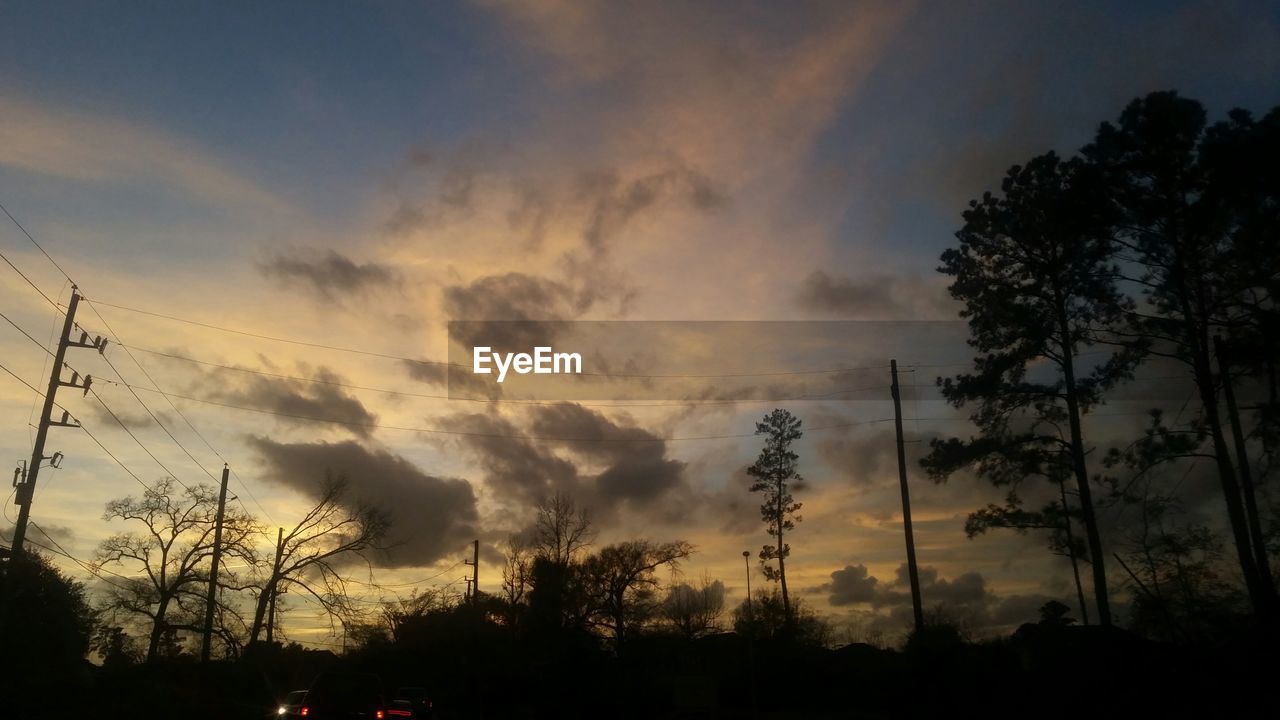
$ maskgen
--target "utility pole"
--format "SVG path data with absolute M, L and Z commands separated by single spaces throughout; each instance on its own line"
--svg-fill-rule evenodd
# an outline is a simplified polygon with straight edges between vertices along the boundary
M 209 662 L 211 649 L 211 639 L 215 607 L 215 597 L 222 550 L 222 531 L 227 490 L 229 469 L 225 463 L 222 473 L 218 505 L 215 521 L 214 540 L 203 634 L 201 657 L 202 662 Z
M 48 457 L 44 453 L 48 429 L 52 427 L 78 427 L 79 423 L 64 410 L 60 421 L 52 418 L 56 392 L 59 387 L 70 387 L 83 390 L 86 396 L 93 379 L 87 374 L 81 383 L 78 373 L 74 373 L 70 382 L 63 382 L 62 377 L 67 347 L 95 348 L 101 354 L 106 349 L 106 341 L 99 336 L 90 343 L 87 333 L 82 332 L 79 341 L 71 341 L 71 333 L 75 323 L 74 319 L 80 297 L 77 288 L 73 285 L 61 336 L 56 350 L 31 459 L 25 473 L 15 473 L 15 502 L 19 507 L 18 518 L 15 526 L 12 544 L 14 555 L 23 552 L 31 505 L 40 467 L 45 460 L 52 460 L 52 466 L 57 467 L 62 456 L 60 452 Z
M 924 622 L 918 571 L 916 559 L 911 516 L 909 490 L 907 477 L 901 408 L 900 390 L 896 360 L 891 360 L 891 392 L 894 405 L 898 464 L 901 493 L 908 568 L 912 597 L 915 628 L 918 632 L 923 628 Z
M 473 560 L 463 562 L 472 566 L 472 576 L 468 581 L 469 595 L 471 604 L 477 604 L 479 592 L 478 585 L 478 575 L 479 539 L 473 541 Z
M 1276 590 L 1269 565 L 1269 561 L 1260 524 L 1251 466 L 1248 459 L 1246 442 L 1241 425 L 1230 373 L 1230 345 L 1219 336 L 1215 335 L 1214 346 L 1223 383 L 1224 396 L 1235 447 L 1249 528 L 1250 539 L 1258 569 L 1263 581 L 1264 589 L 1274 606 L 1276 599 Z
M 272 580 L 270 587 L 268 618 L 266 630 L 266 640 L 268 644 L 273 643 L 276 607 L 276 599 L 278 594 L 279 574 L 282 557 L 283 545 L 283 528 L 278 528 L 278 537 L 276 553 L 273 568 Z

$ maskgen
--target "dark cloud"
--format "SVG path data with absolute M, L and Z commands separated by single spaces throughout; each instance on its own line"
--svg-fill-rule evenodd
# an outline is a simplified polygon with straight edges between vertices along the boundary
M 360 296 L 396 283 L 396 276 L 390 267 L 376 263 L 360 264 L 331 249 L 321 253 L 314 250 L 300 250 L 291 255 L 277 254 L 258 267 L 265 276 L 302 286 L 326 301 L 337 303 L 353 296 Z
M 103 403 L 95 402 L 88 405 L 88 411 L 98 423 L 114 427 L 122 425 L 130 429 L 138 429 L 150 427 L 155 423 L 151 416 L 144 411 L 134 412 L 116 409 L 108 411 Z M 172 419 L 170 415 L 162 412 L 153 410 L 158 418 L 168 426 L 172 426 Z
M 878 579 L 869 575 L 865 565 L 848 565 L 844 569 L 831 572 L 831 583 L 818 587 L 817 591 L 829 593 L 829 603 L 834 606 L 841 606 L 859 603 L 871 603 L 875 597 L 878 587 Z
M 451 398 L 497 399 L 503 394 L 501 385 L 483 380 L 466 368 L 451 367 L 445 363 L 408 360 L 404 360 L 400 363 L 410 378 L 434 387 L 445 389 Z
M 459 441 L 468 452 L 475 457 L 484 473 L 485 482 L 500 500 L 513 505 L 530 505 L 558 490 L 578 494 L 578 470 L 574 463 L 557 456 L 538 444 L 517 436 L 524 434 L 522 429 L 510 420 L 495 413 L 459 413 L 444 419 L 445 426 L 469 434 L 461 437 Z
M 226 375 L 208 376 L 198 387 L 208 399 L 235 405 L 246 406 L 276 414 L 282 424 L 311 425 L 319 423 L 329 427 L 342 427 L 361 437 L 370 437 L 378 419 L 377 415 L 367 409 L 361 401 L 337 384 L 345 382 L 342 376 L 322 366 L 314 370 L 305 365 L 301 365 L 303 374 L 320 382 L 310 382 L 255 375 L 240 378 L 240 384 L 227 384 Z
M 998 598 L 988 587 L 985 577 L 977 572 L 965 572 L 951 579 L 940 578 L 936 568 L 926 566 L 919 569 L 922 605 L 974 629 L 989 627 L 992 623 L 991 609 L 997 605 Z M 905 563 L 897 568 L 894 579 L 886 584 L 870 574 L 864 565 L 849 565 L 831 574 L 832 582 L 810 589 L 811 592 L 826 593 L 832 606 L 865 604 L 878 609 L 888 609 L 890 618 L 896 621 L 910 620 L 912 602 L 907 568 Z M 1009 607 L 1009 614 L 1021 613 L 1022 608 L 1016 604 Z
M 619 509 L 626 508 L 654 519 L 669 520 L 688 512 L 691 493 L 683 462 L 666 457 L 666 442 L 657 434 L 573 403 L 533 406 L 522 425 L 495 413 L 456 414 L 445 419 L 446 426 L 470 433 L 458 441 L 474 456 L 485 473 L 485 481 L 500 501 L 512 506 L 527 505 L 558 489 L 573 493 L 581 504 L 592 509 L 599 520 L 608 521 Z
M 328 475 L 348 478 L 352 502 L 371 504 L 389 512 L 393 523 L 386 560 L 387 566 L 416 566 L 429 564 L 458 550 L 474 536 L 478 519 L 475 495 L 469 483 L 462 479 L 437 477 L 428 474 L 407 459 L 385 450 L 365 447 L 353 441 L 300 443 L 279 443 L 263 437 L 250 436 L 247 443 L 262 459 L 267 478 L 316 499 Z
M 842 437 L 823 437 L 818 440 L 817 449 L 821 459 L 849 482 L 855 485 L 870 487 L 897 481 L 896 437 L 891 427 L 870 432 L 855 432 Z
M 518 202 L 514 207 L 507 212 L 507 222 L 512 231 L 523 235 L 527 247 L 533 251 L 540 247 L 556 210 L 555 205 L 546 189 L 533 182 L 517 182 L 515 186 Z
M 1016 627 L 1024 623 L 1035 622 L 1041 619 L 1039 610 L 1044 604 L 1055 600 L 1063 602 L 1073 609 L 1071 616 L 1079 622 L 1078 608 L 1075 603 L 1066 603 L 1063 599 L 1043 594 L 1016 594 L 1003 597 L 991 610 L 990 619 L 993 626 Z
M 727 202 L 726 198 L 705 175 L 695 170 L 679 166 L 623 183 L 612 171 L 585 172 L 579 182 L 582 194 L 593 201 L 582 236 L 588 247 L 594 251 L 602 251 L 608 244 L 634 217 L 670 199 L 682 199 L 692 207 L 705 211 L 719 208 Z
M 797 296 L 797 302 L 803 308 L 825 315 L 846 318 L 869 319 L 955 319 L 958 308 L 947 294 L 944 279 L 923 279 L 917 276 L 903 276 L 880 273 L 865 275 L 857 279 L 831 275 L 819 269 L 808 276 Z
M 539 345 L 549 345 L 554 338 L 557 322 L 568 317 L 574 302 L 574 291 L 566 283 L 518 272 L 481 277 L 468 284 L 445 287 L 443 294 L 443 307 L 450 320 L 481 321 L 487 324 L 456 324 L 451 327 L 451 340 L 466 348 L 478 343 L 501 349 L 526 349 Z
M 537 436 L 572 438 L 583 442 L 564 443 L 584 457 L 607 466 L 596 478 L 596 494 L 607 505 L 625 502 L 640 506 L 652 503 L 671 491 L 684 485 L 685 463 L 665 457 L 667 445 L 662 438 L 640 427 L 618 424 L 598 412 L 573 403 L 562 403 L 550 406 L 538 406 L 533 413 L 530 431 Z

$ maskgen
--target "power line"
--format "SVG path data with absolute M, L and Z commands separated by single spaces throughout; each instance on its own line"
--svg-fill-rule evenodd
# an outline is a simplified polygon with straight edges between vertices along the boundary
M 131 470 L 94 435 L 81 423 L 80 428 L 89 438 L 128 474 L 146 490 L 151 490 L 150 486 L 142 480 Z
M 51 357 L 55 354 L 43 343 L 42 343 L 2 312 L 0 312 L 0 318 L 2 318 Z
M 147 412 L 174 442 L 182 449 L 185 454 L 211 478 L 216 480 L 210 471 L 197 461 L 194 457 L 177 439 L 133 390 L 127 383 L 124 378 L 110 361 L 104 354 L 103 358 L 120 379 L 123 384 L 130 388 L 130 391 Z M 64 277 L 70 283 L 74 286 L 75 284 L 69 275 L 60 265 L 44 248 L 24 226 L 0 203 L 0 208 L 10 220 Z M 216 456 L 226 464 L 226 460 L 208 441 L 194 426 L 176 406 L 166 397 L 166 401 L 200 439 Z M 6 257 L 4 257 L 5 262 L 19 274 L 34 289 L 48 302 L 57 310 L 59 309 L 57 303 L 53 302 L 47 295 Z M 253 501 L 268 519 L 271 520 L 270 515 L 257 501 L 253 494 L 246 484 L 241 480 L 237 473 L 237 480 Z M 119 342 L 119 336 L 110 326 L 106 320 L 91 302 L 90 307 L 112 336 Z M 159 390 L 159 386 L 146 370 L 129 351 L 127 345 L 124 350 L 152 384 Z M 11 321 L 9 322 L 30 338 L 34 342 L 47 352 L 49 352 L 47 347 L 37 341 Z M 185 488 L 188 486 L 175 476 L 174 479 Z M 243 502 L 236 496 L 237 501 L 243 506 Z M 102 402 L 95 392 L 95 397 Z M 104 402 L 103 407 L 107 408 Z M 248 513 L 248 508 L 244 508 Z M 120 426 L 124 427 L 123 422 Z M 116 418 L 118 422 L 120 418 Z M 125 428 L 127 432 L 129 428 Z M 130 436 L 134 435 L 130 432 Z M 151 454 L 148 449 L 148 454 Z M 114 413 L 111 414 L 115 417 Z
M 99 305 L 229 333 L 271 341 L 393 360 L 416 364 L 462 368 L 469 367 L 464 364 L 420 359 L 347 347 L 274 336 L 226 327 L 166 314 L 85 298 L 92 305 Z M 701 374 L 681 374 L 601 373 L 583 372 L 576 375 L 616 378 L 649 379 L 679 379 L 757 377 L 830 374 L 854 371 L 884 369 L 888 365 L 874 365 L 812 370 Z
M 157 382 L 130 350 L 130 346 L 123 343 L 120 336 L 110 325 L 91 301 L 90 307 L 112 337 L 124 349 L 126 354 L 154 387 L 156 391 L 161 392 L 168 404 L 190 429 L 217 458 L 223 462 L 224 466 L 230 468 L 230 463 L 212 445 L 187 417 L 162 390 Z M 200 467 L 214 482 L 220 482 L 209 470 L 199 463 L 189 451 L 177 439 L 142 400 L 110 361 L 104 354 L 104 359 L 138 401 L 156 422 L 196 465 Z M 233 471 L 237 481 L 253 502 L 272 524 L 276 524 L 274 520 L 258 501 L 246 483 Z M 247 513 L 252 514 L 236 494 L 235 499 Z
M 41 399 L 45 398 L 45 393 L 37 388 L 0 363 L 0 370 L 2 370 L 17 380 L 30 389 Z M 65 407 L 55 401 L 54 406 L 61 410 L 66 411 Z M 75 418 L 68 411 L 68 415 L 73 419 Z
M 185 483 L 156 456 L 133 432 L 103 400 L 97 391 L 90 389 L 90 391 L 98 402 L 119 425 L 151 458 L 158 465 L 183 488 L 190 491 L 192 489 Z
M 455 397 L 450 395 L 423 393 L 359 385 L 324 378 L 290 375 L 252 368 L 224 364 L 141 347 L 117 343 L 124 347 L 158 356 L 229 371 L 285 380 L 303 382 L 399 396 L 455 401 L 500 404 L 555 405 L 564 401 L 493 398 Z M 692 399 L 676 401 L 628 402 L 597 403 L 593 402 L 578 402 L 579 405 L 593 407 L 617 407 L 621 408 L 760 403 L 812 400 L 865 391 L 888 389 L 884 384 L 865 387 L 779 398 L 715 399 Z
M 16 218 L 0 203 L 0 208 L 4 213 L 12 222 L 30 241 L 53 265 L 66 279 L 74 284 L 69 275 L 63 269 L 45 250 Z
M 280 412 L 222 402 L 180 394 L 148 389 L 139 386 L 135 389 L 166 394 L 171 397 L 215 406 L 273 416 L 356 427 L 449 435 L 559 442 L 620 442 L 658 442 L 726 439 L 753 437 L 755 433 L 732 434 L 708 436 L 663 437 L 654 436 L 639 438 L 593 437 L 580 438 L 518 434 L 489 433 L 420 427 L 399 426 L 376 423 L 364 423 L 339 419 Z M 812 430 L 824 430 L 891 421 L 891 419 L 885 419 L 828 425 L 808 428 Z
M 56 310 L 59 310 L 58 304 L 54 301 L 42 290 L 6 256 L 0 251 L 0 258 L 16 272 L 47 302 Z
M 429 582 L 438 578 L 454 570 L 465 562 L 460 560 L 448 568 L 440 572 L 420 580 L 402 583 L 367 583 L 353 578 L 346 581 L 370 587 L 386 588 L 407 587 L 415 586 Z

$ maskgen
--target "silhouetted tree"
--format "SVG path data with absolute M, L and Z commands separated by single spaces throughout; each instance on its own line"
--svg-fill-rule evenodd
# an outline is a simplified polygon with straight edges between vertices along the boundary
M 690 640 L 717 631 L 720 617 L 724 609 L 725 588 L 721 581 L 711 579 L 709 575 L 705 575 L 697 588 L 684 582 L 670 587 L 661 605 L 660 612 L 667 625 L 682 637 Z
M 367 561 L 366 552 L 379 548 L 389 529 L 390 522 L 385 511 L 365 504 L 348 505 L 346 479 L 327 477 L 318 501 L 291 530 L 284 533 L 281 552 L 269 567 L 258 596 L 249 642 L 257 642 L 263 629 L 271 595 L 286 586 L 298 589 L 316 599 L 332 619 L 342 622 L 354 616 L 347 589 L 348 579 L 340 570 L 342 565 L 356 559 Z
M 789 608 L 783 603 L 781 593 L 776 589 L 768 591 L 761 591 L 735 608 L 732 615 L 734 633 L 759 639 L 788 639 L 805 645 L 824 646 L 831 640 L 832 632 L 830 625 L 799 598 L 793 601 Z
M 1128 336 L 1147 345 L 1146 351 L 1184 363 L 1195 385 L 1200 403 L 1198 422 L 1203 424 L 1223 494 L 1239 563 L 1255 611 L 1268 618 L 1277 612 L 1276 590 L 1270 578 L 1250 485 L 1240 480 L 1248 458 L 1238 457 L 1236 467 L 1223 429 L 1218 394 L 1222 376 L 1215 372 L 1213 338 L 1217 333 L 1239 336 L 1274 307 L 1278 261 L 1275 249 L 1276 149 L 1274 130 L 1267 144 L 1247 145 L 1255 128 L 1247 112 L 1233 111 L 1230 121 L 1208 128 L 1204 107 L 1173 92 L 1157 92 L 1130 103 L 1115 124 L 1105 122 L 1083 154 L 1105 174 L 1112 209 L 1119 214 L 1114 233 L 1128 281 L 1140 290 L 1144 304 L 1129 314 Z M 1238 178 L 1242 162 L 1260 172 L 1256 177 Z M 1271 157 L 1249 157 L 1264 152 L 1269 145 Z
M 0 689 L 4 694 L 5 715 L 12 717 L 35 717 L 48 713 L 51 697 L 76 689 L 70 680 L 83 664 L 94 623 L 94 614 L 85 599 L 84 586 L 59 572 L 44 556 L 29 550 L 0 562 L 0 636 L 3 640 L 4 653 L 0 653 Z
M 506 548 L 502 579 L 502 593 L 505 600 L 510 606 L 515 607 L 525 601 L 531 579 L 531 570 L 532 554 L 528 544 L 519 534 L 510 534 L 506 542 Z
M 162 643 L 177 644 L 176 631 L 201 631 L 208 589 L 209 565 L 212 556 L 218 493 L 206 484 L 177 490 L 173 478 L 165 478 L 148 488 L 141 497 L 130 496 L 108 502 L 104 520 L 122 520 L 143 526 L 143 531 L 117 533 L 102 542 L 94 555 L 97 567 L 112 565 L 128 570 L 132 577 L 112 583 L 100 603 L 107 617 L 138 620 L 147 626 L 148 640 L 145 658 L 148 663 L 161 656 Z M 230 506 L 224 511 L 222 560 L 237 559 L 251 565 L 257 561 L 252 542 L 260 530 L 253 518 Z M 219 585 L 234 589 L 235 575 L 230 571 L 220 574 Z
M 136 639 L 127 632 L 123 627 L 101 624 L 95 629 L 90 648 L 101 656 L 103 668 L 110 668 L 126 667 L 140 662 L 144 656 L 143 651 Z
M 966 536 L 971 539 L 992 529 L 1001 528 L 1012 529 L 1020 533 L 1035 529 L 1049 531 L 1049 550 L 1056 555 L 1067 557 L 1070 563 L 1080 611 L 1085 624 L 1089 625 L 1089 616 L 1079 569 L 1079 559 L 1088 557 L 1087 549 L 1081 540 L 1074 535 L 1072 518 L 1075 513 L 1069 505 L 1066 482 L 1070 475 L 1070 469 L 1059 463 L 1046 464 L 1046 469 L 1056 472 L 1052 479 L 1059 489 L 1059 500 L 1047 503 L 1038 511 L 1030 511 L 1023 508 L 1021 499 L 1015 490 L 1010 492 L 1004 505 L 990 504 L 986 507 L 970 513 L 966 520 L 965 527 Z
M 764 545 L 759 555 L 766 578 L 780 583 L 782 604 L 785 616 L 791 618 L 791 604 L 785 575 L 785 560 L 790 554 L 790 546 L 783 541 L 785 532 L 792 530 L 802 518 L 796 514 L 803 504 L 795 502 L 790 490 L 793 483 L 799 488 L 803 480 L 797 469 L 798 455 L 790 449 L 793 442 L 802 436 L 802 421 L 783 409 L 775 409 L 756 424 L 755 434 L 767 436 L 763 447 L 755 463 L 746 470 L 755 479 L 749 491 L 763 493 L 766 499 L 761 506 L 761 516 L 776 544 Z M 767 563 L 776 559 L 778 564 L 776 570 Z
M 1041 618 L 1038 624 L 1064 627 L 1074 623 L 1074 619 L 1069 617 L 1070 608 L 1065 604 L 1056 600 L 1050 600 L 1041 606 L 1038 611 Z
M 680 560 L 688 557 L 694 549 L 686 542 L 655 543 L 645 540 L 632 540 L 606 546 L 583 561 L 581 576 L 593 605 L 593 619 L 596 626 L 607 630 L 619 647 L 625 641 L 628 628 L 640 626 L 651 617 L 657 606 L 656 594 L 658 585 L 655 571 L 662 566 L 677 568 Z
M 578 552 L 591 544 L 595 536 L 589 514 L 585 508 L 579 508 L 571 495 L 561 490 L 538 502 L 533 530 L 532 549 L 534 554 L 558 564 L 567 565 L 573 561 Z
M 1029 476 L 1038 475 L 1057 481 L 1073 475 L 1093 573 L 1095 599 L 1101 624 L 1111 625 L 1103 549 L 1091 492 L 1081 416 L 1101 400 L 1102 391 L 1129 376 L 1137 355 L 1122 351 L 1085 373 L 1078 359 L 1082 349 L 1099 343 L 1108 329 L 1119 322 L 1131 305 L 1116 287 L 1106 205 L 1090 168 L 1080 161 L 1063 161 L 1051 152 L 1008 170 L 999 196 L 987 193 L 964 213 L 965 224 L 957 234 L 960 246 L 944 251 L 940 271 L 954 277 L 949 293 L 965 305 L 960 315 L 969 321 L 971 346 L 980 353 L 974 360 L 975 372 L 938 381 L 945 398 L 956 407 L 977 404 L 971 418 L 981 432 L 977 439 L 933 441 L 931 454 L 921 462 L 938 481 L 969 465 L 994 484 L 1016 486 Z

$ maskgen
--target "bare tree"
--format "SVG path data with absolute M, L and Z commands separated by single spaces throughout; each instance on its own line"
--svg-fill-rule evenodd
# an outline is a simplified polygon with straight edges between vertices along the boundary
M 259 592 L 249 642 L 256 643 L 263 630 L 271 597 L 285 586 L 297 588 L 316 599 L 330 616 L 342 622 L 355 616 L 347 592 L 348 579 L 340 572 L 342 563 L 355 559 L 367 561 L 366 551 L 380 548 L 391 523 L 383 510 L 361 504 L 349 508 L 345 479 L 327 477 L 317 504 L 289 531 L 283 534 L 279 551 Z
M 625 639 L 628 627 L 641 624 L 654 614 L 657 603 L 655 598 L 658 585 L 655 571 L 664 564 L 676 568 L 679 560 L 686 558 L 694 551 L 692 545 L 683 541 L 658 544 L 645 540 L 634 540 L 607 546 L 583 562 L 582 577 L 592 601 L 594 624 L 609 631 L 619 646 Z
M 700 585 L 696 587 L 683 583 L 671 586 L 660 608 L 661 615 L 668 625 L 677 633 L 687 639 L 693 639 L 715 631 L 719 626 L 719 621 L 724 609 L 725 588 L 722 582 L 704 574 Z
M 112 618 L 122 616 L 149 626 L 146 659 L 149 663 L 157 657 L 163 644 L 176 645 L 178 631 L 199 631 L 207 589 L 209 564 L 213 552 L 217 494 L 210 486 L 198 485 L 176 492 L 174 479 L 167 477 L 146 490 L 140 498 L 130 496 L 108 502 L 103 519 L 141 523 L 145 531 L 118 533 L 101 542 L 94 561 L 98 568 L 113 564 L 141 574 L 131 580 L 114 583 L 101 608 Z M 257 563 L 251 540 L 260 531 L 252 517 L 228 507 L 224 514 L 222 539 L 224 559 L 239 559 L 250 565 Z M 233 624 L 236 610 L 221 604 L 218 620 Z M 221 575 L 219 585 L 235 590 L 235 575 L 229 572 Z M 236 633 L 219 623 L 218 634 L 225 639 Z
M 513 606 L 521 603 L 525 600 L 531 580 L 531 552 L 528 542 L 518 534 L 509 534 L 506 544 L 506 560 L 503 571 L 502 593 L 507 603 Z
M 559 565 L 566 566 L 573 560 L 575 554 L 592 543 L 595 536 L 587 509 L 577 507 L 571 495 L 558 491 L 538 503 L 533 532 L 532 548 L 535 556 L 543 558 Z

